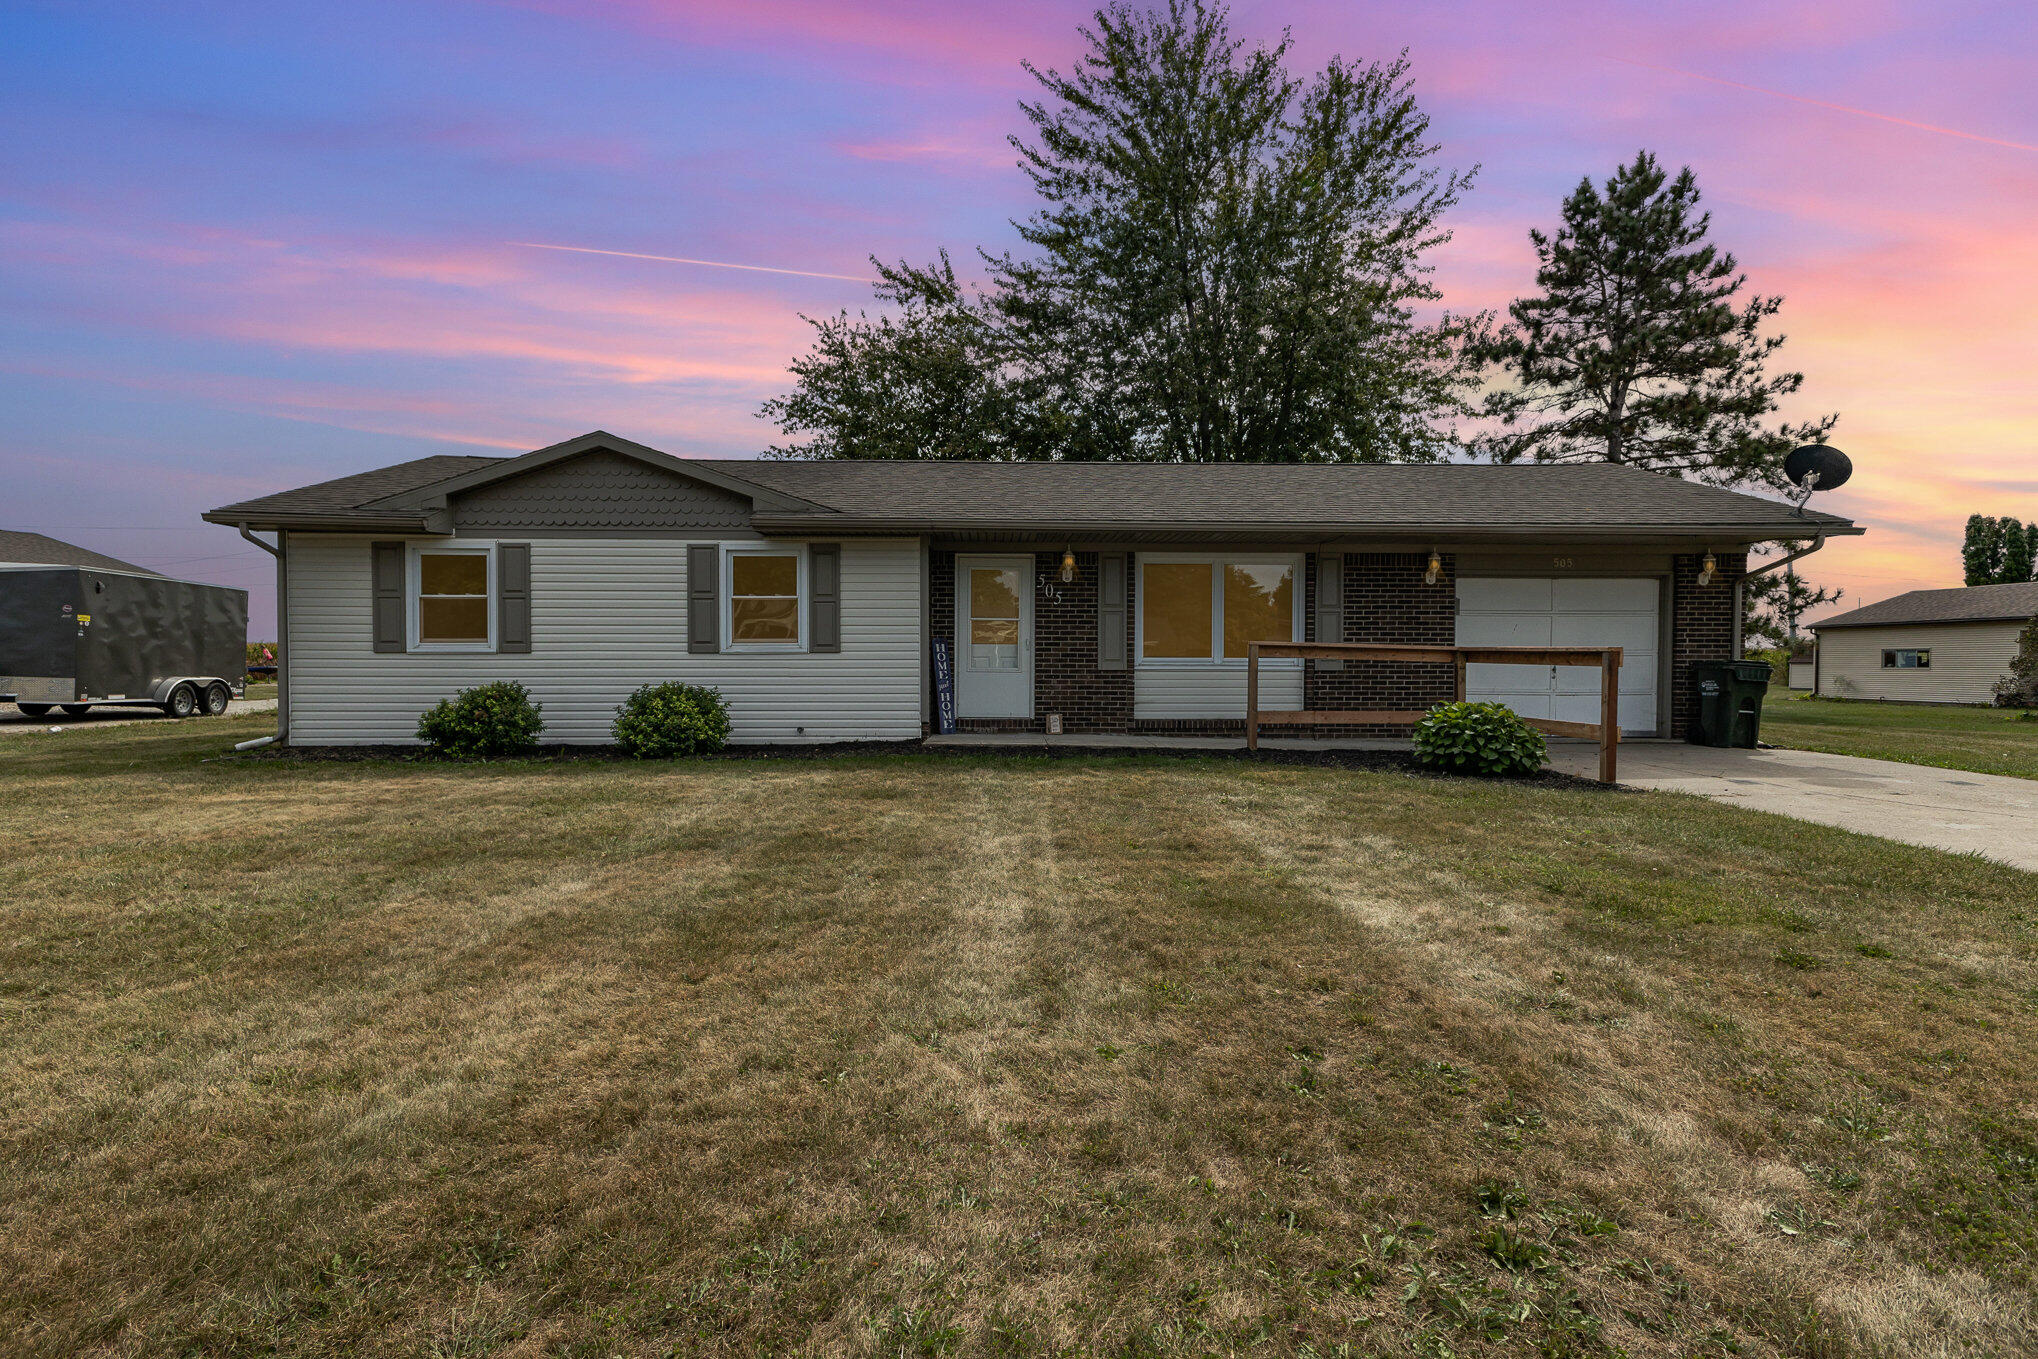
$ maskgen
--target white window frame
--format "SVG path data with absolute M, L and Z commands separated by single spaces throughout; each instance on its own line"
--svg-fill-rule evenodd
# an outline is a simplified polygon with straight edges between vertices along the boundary
M 407 545 L 406 580 L 407 639 L 409 650 L 417 653 L 484 654 L 496 652 L 498 639 L 499 582 L 494 541 L 459 540 L 435 542 L 412 542 Z M 425 554 L 476 555 L 485 558 L 487 579 L 486 604 L 487 637 L 484 642 L 423 642 L 420 636 L 421 557 Z
M 1293 574 L 1291 637 L 1298 642 L 1305 636 L 1306 555 L 1274 552 L 1229 552 L 1221 553 L 1137 553 L 1136 561 L 1138 571 L 1135 601 L 1134 666 L 1167 669 L 1245 669 L 1247 657 L 1226 658 L 1222 655 L 1224 627 L 1223 602 L 1225 565 L 1278 565 L 1291 567 Z M 1212 630 L 1209 658 L 1181 657 L 1147 657 L 1144 646 L 1147 591 L 1146 568 L 1149 563 L 1172 564 L 1206 564 L 1211 566 Z M 1261 669 L 1300 669 L 1304 663 L 1301 658 L 1262 658 Z
M 1929 670 L 1931 666 L 1930 659 L 1931 647 L 1882 648 L 1882 670 Z M 1902 664 L 1899 658 L 1907 653 L 1917 658 L 1912 665 L 1907 666 Z
M 729 653 L 786 654 L 805 653 L 808 647 L 807 623 L 811 602 L 807 547 L 806 543 L 759 542 L 724 546 L 719 583 L 722 651 Z M 734 561 L 744 556 L 782 556 L 793 555 L 796 565 L 796 637 L 793 641 L 770 642 L 737 642 L 733 636 Z

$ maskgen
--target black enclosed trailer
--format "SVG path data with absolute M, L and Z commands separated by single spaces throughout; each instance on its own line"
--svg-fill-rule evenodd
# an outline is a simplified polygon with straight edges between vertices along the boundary
M 245 691 L 248 596 L 244 590 L 178 580 L 146 572 L 63 565 L 0 565 L 0 701 L 14 701 L 27 716 L 41 716 L 56 706 L 75 716 L 98 704 L 154 706 L 176 717 L 224 713 L 231 697 Z

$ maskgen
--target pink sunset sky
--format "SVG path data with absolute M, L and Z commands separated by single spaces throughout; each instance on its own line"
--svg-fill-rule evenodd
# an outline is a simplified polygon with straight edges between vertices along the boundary
M 1006 246 L 1031 201 L 1004 139 L 1030 86 L 1018 62 L 1067 65 L 1090 6 L 1074 4 L 572 3 L 112 4 L 15 2 L 0 19 L 0 391 L 6 527 L 41 531 L 171 572 L 250 587 L 257 636 L 274 628 L 268 559 L 196 515 L 219 503 L 436 452 L 523 451 L 600 426 L 678 454 L 750 457 L 776 436 L 754 413 L 807 342 L 800 316 L 868 305 L 867 260 Z M 1435 264 L 1453 309 L 1499 307 L 1533 283 L 1529 227 L 1552 225 L 1565 192 L 1645 148 L 1696 171 L 1721 243 L 1738 254 L 1757 289 L 1784 295 L 1785 360 L 1807 378 L 1796 414 L 1841 413 L 1832 440 L 1855 458 L 1854 482 L 1820 502 L 1870 528 L 1808 563 L 1855 604 L 1958 580 L 1960 526 L 1971 512 L 2038 516 L 2038 106 L 2038 24 L 2022 6 L 1770 2 L 1707 5 L 1240 3 L 1233 22 L 1249 38 L 1293 28 L 1297 67 L 1407 52 L 1445 164 L 1482 167 Z

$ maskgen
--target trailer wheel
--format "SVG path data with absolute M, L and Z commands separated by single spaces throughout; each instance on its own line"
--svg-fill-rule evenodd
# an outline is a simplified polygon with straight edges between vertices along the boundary
M 91 712 L 91 705 L 79 703 L 60 705 L 65 715 L 74 719 L 81 718 Z
M 203 713 L 208 716 L 221 716 L 227 711 L 231 697 L 231 691 L 224 682 L 214 681 L 204 689 L 201 701 Z
M 17 707 L 21 714 L 32 719 L 38 719 L 47 715 L 52 709 L 53 705 L 37 703 L 17 703 Z
M 194 686 L 187 682 L 180 682 L 171 691 L 163 706 L 165 712 L 169 717 L 181 719 L 192 716 L 197 711 L 199 699 L 197 691 Z

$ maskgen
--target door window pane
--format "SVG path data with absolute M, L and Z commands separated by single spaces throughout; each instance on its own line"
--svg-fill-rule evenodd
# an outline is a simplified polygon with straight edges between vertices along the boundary
M 1212 658 L 1212 566 L 1207 563 L 1153 563 L 1143 566 L 1139 605 L 1142 616 L 1142 656 L 1150 658 Z
M 1250 642 L 1293 642 L 1293 568 L 1292 564 L 1227 563 L 1225 569 L 1223 614 L 1224 654 L 1226 658 L 1244 658 Z
M 969 666 L 976 671 L 1018 671 L 1019 657 L 1022 573 L 1012 568 L 971 567 L 969 571 Z

